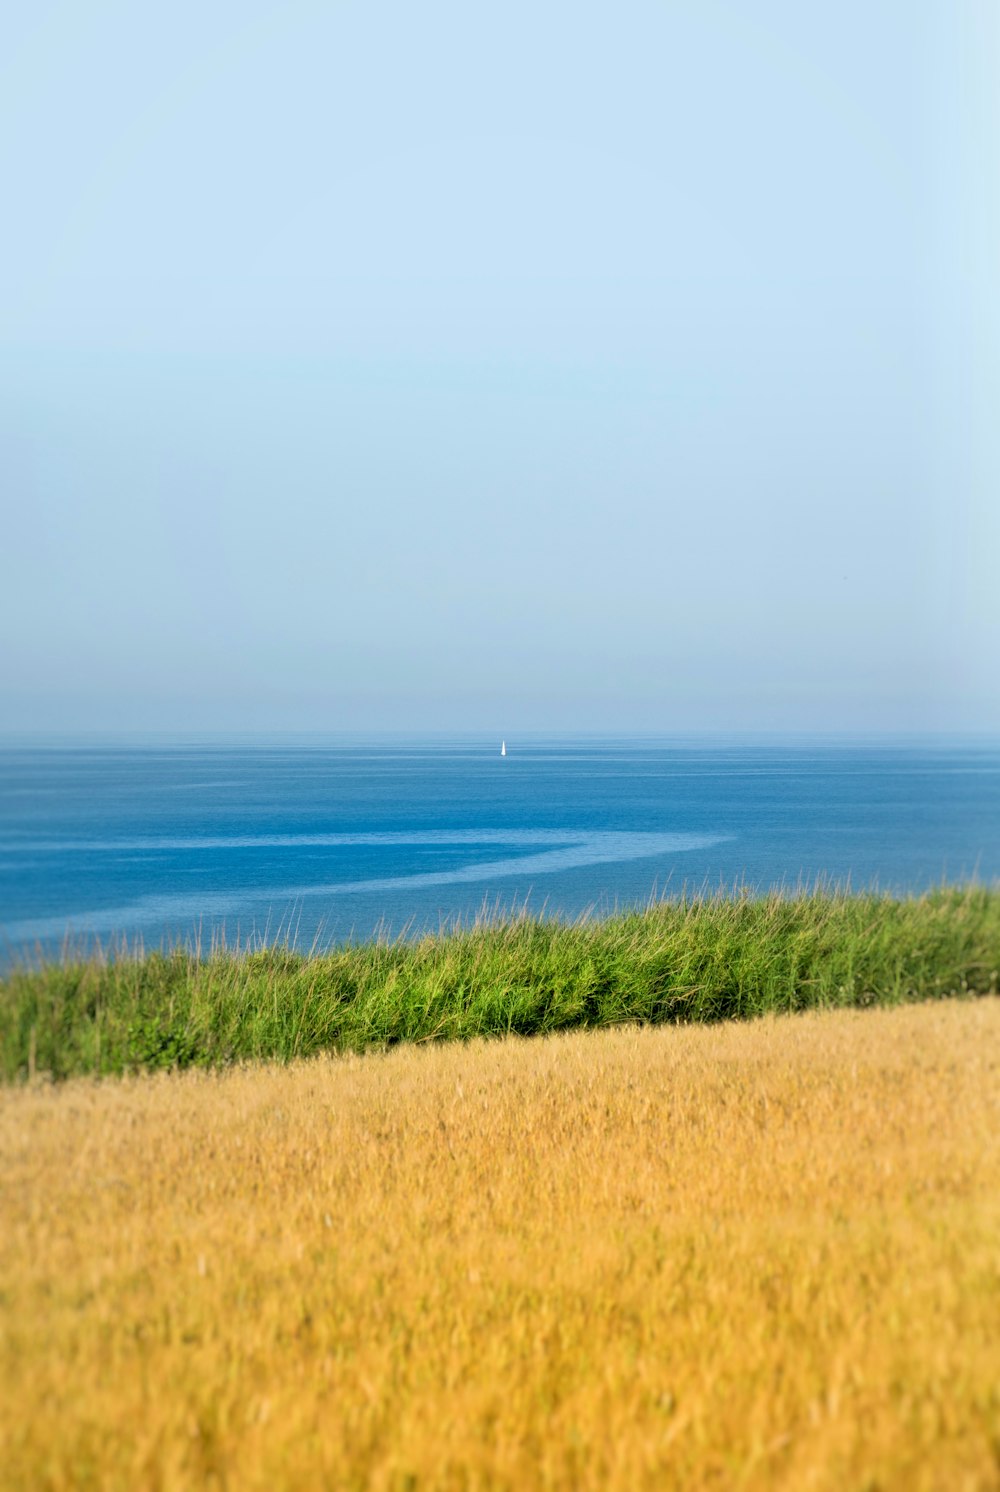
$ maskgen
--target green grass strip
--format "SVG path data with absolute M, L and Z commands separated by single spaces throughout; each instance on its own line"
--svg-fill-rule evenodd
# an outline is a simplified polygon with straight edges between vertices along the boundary
M 0 982 L 0 1079 L 10 1082 L 45 1073 L 54 1078 L 226 1064 L 249 1059 L 287 1060 L 325 1051 L 361 1051 L 401 1042 L 538 1034 L 621 1023 L 716 1021 L 782 1012 L 996 993 L 1000 963 L 1000 889 L 971 885 L 905 898 L 821 890 L 802 895 L 684 897 L 623 915 L 571 924 L 522 918 L 485 922 L 416 941 L 376 941 L 303 956 L 285 946 L 201 957 L 191 950 L 84 958 L 9 970 Z

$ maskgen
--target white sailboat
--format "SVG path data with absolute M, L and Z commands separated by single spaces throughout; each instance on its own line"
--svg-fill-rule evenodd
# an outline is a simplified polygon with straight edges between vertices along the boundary
M 500 753 L 501 757 L 505 757 L 507 753 L 506 752 L 506 747 L 505 740 L 502 740 Z

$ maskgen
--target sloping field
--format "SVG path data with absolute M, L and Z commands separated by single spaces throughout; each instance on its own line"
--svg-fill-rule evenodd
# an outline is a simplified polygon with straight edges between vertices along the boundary
M 385 1054 L 97 1083 L 84 1080 L 0 1091 L 0 1483 L 9 1488 L 646 1488 L 997 1488 L 1000 1478 L 1000 1000 L 990 997 L 884 1009 L 814 1013 L 733 1024 L 579 1032 L 540 1040 L 397 1047 Z
M 644 910 L 577 922 L 495 917 L 414 941 L 373 941 L 305 955 L 285 946 L 205 954 L 183 947 L 143 955 L 136 947 L 82 957 L 13 965 L 0 976 L 0 1080 L 17 1080 L 41 1072 L 58 1079 L 365 1051 L 404 1042 L 550 1033 L 631 1023 L 671 1024 L 945 998 L 956 994 L 997 994 L 1000 963 L 1000 888 L 972 883 L 903 898 L 820 887 L 797 895 L 720 894 L 656 902 Z

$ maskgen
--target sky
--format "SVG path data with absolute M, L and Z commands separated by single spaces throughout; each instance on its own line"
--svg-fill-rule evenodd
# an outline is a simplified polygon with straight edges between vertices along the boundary
M 190 0 L 35 4 L 11 11 L 0 61 L 0 277 L 0 500 L 5 562 L 0 597 L 0 733 L 451 731 L 995 731 L 1000 729 L 1000 90 L 1000 9 L 994 0 L 658 0 L 507 0 L 507 4 Z

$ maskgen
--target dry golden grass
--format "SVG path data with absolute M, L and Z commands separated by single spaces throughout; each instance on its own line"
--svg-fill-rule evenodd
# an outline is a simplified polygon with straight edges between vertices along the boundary
M 888 1010 L 809 1015 L 738 1025 L 585 1033 L 537 1041 L 416 1048 L 291 1066 L 7 1091 L 0 1095 L 0 1437 L 0 1482 L 20 1488 L 338 1487 L 409 1488 L 996 1488 L 1000 1445 L 1000 1000 L 985 999 Z

